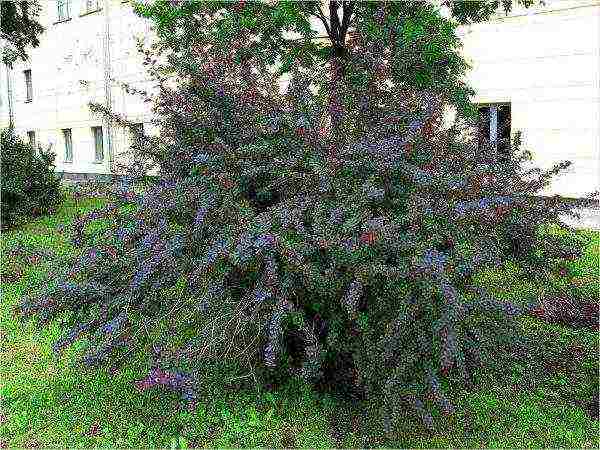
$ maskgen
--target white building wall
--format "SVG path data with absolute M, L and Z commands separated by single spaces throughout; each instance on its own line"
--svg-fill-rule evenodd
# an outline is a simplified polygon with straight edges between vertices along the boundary
M 462 28 L 464 54 L 473 67 L 468 76 L 468 81 L 477 93 L 474 101 L 480 103 L 511 102 L 512 133 L 521 129 L 525 147 L 532 151 L 536 164 L 544 168 L 551 167 L 553 163 L 569 159 L 574 163 L 565 175 L 559 176 L 546 193 L 580 197 L 600 188 L 600 1 L 546 1 L 546 7 L 539 7 L 526 11 L 520 10 L 507 17 L 498 16 L 497 20 Z
M 4 128 L 9 122 L 9 109 L 7 94 L 7 78 L 6 67 L 2 64 L 0 64 L 0 128 Z
M 109 153 L 107 128 L 103 117 L 92 114 L 87 105 L 90 101 L 106 104 L 105 89 L 105 62 L 104 43 L 107 19 L 109 23 L 109 40 L 112 110 L 136 122 L 144 122 L 145 128 L 150 126 L 150 105 L 145 103 L 137 96 L 126 94 L 118 82 L 126 82 L 136 88 L 152 92 L 152 83 L 146 73 L 135 44 L 135 36 L 147 37 L 152 35 L 150 22 L 135 15 L 129 2 L 120 0 L 99 0 L 101 10 L 86 14 L 83 0 L 70 0 L 70 20 L 58 22 L 56 0 L 48 0 L 42 3 L 43 10 L 39 21 L 46 29 L 37 48 L 30 50 L 28 63 L 15 63 L 12 71 L 13 87 L 13 112 L 16 132 L 25 137 L 30 129 L 36 131 L 36 141 L 44 147 L 50 144 L 57 155 L 55 163 L 58 172 L 85 173 L 109 173 Z M 111 132 L 115 157 L 127 147 L 130 139 L 126 131 L 113 126 Z M 95 161 L 95 150 L 91 127 L 102 126 L 104 138 L 104 160 L 100 163 Z M 72 129 L 73 162 L 65 162 L 64 141 L 61 129 Z M 8 113 L 6 97 L 6 70 L 0 78 L 2 88 L 2 113 L 0 117 L 0 126 L 8 125 Z M 32 70 L 33 101 L 26 102 L 26 95 L 24 73 L 26 69 Z M 107 1 L 109 14 L 104 14 Z

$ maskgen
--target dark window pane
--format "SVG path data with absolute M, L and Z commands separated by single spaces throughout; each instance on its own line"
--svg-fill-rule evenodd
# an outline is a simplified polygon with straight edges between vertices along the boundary
M 29 143 L 33 148 L 35 152 L 36 150 L 37 152 L 36 144 L 36 140 L 35 131 L 29 131 L 27 132 Z
M 130 129 L 131 145 L 138 145 L 139 143 L 140 136 L 144 134 L 144 128 L 143 123 L 137 123 Z
M 103 146 L 103 138 L 102 127 L 92 127 L 93 131 L 95 144 L 95 160 L 97 161 L 101 161 L 104 159 Z
M 65 129 L 63 131 L 65 143 L 65 162 L 72 162 L 73 158 L 72 140 L 71 131 L 70 129 Z
M 495 136 L 498 150 L 502 153 L 507 153 L 510 147 L 511 125 L 511 107 L 510 103 L 499 103 L 479 107 L 478 110 L 479 113 L 477 130 L 479 134 L 479 143 L 480 147 L 486 142 L 490 141 L 490 135 Z M 490 130 L 491 122 L 491 107 L 497 109 L 497 120 L 495 130 Z
M 500 153 L 508 153 L 510 145 L 511 129 L 511 111 L 510 104 L 499 105 L 498 112 L 498 127 L 499 149 Z
M 510 104 L 506 105 L 500 105 L 498 109 L 498 126 L 499 124 L 498 137 L 501 138 L 506 139 L 510 138 L 511 128 L 511 117 Z
M 24 73 L 25 77 L 26 89 L 26 100 L 31 102 L 32 98 L 32 85 L 31 70 L 25 70 Z

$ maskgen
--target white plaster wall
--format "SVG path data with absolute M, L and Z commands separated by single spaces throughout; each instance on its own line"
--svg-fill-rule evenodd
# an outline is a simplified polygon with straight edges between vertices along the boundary
M 106 21 L 104 9 L 90 14 L 83 14 L 83 0 L 71 0 L 70 20 L 57 24 L 57 9 L 55 0 L 42 2 L 43 10 L 39 21 L 46 29 L 40 40 L 40 46 L 30 51 L 30 60 L 26 63 L 17 63 L 12 70 L 15 128 L 18 133 L 25 136 L 28 130 L 35 130 L 37 142 L 45 146 L 51 144 L 57 155 L 56 161 L 57 171 L 84 173 L 109 173 L 107 131 L 103 118 L 92 114 L 87 105 L 90 101 L 105 104 L 104 73 L 104 41 Z M 128 1 L 109 0 L 110 50 L 112 109 L 133 121 L 146 123 L 151 120 L 150 105 L 143 103 L 139 97 L 125 94 L 118 82 L 126 82 L 134 87 L 152 92 L 152 83 L 146 73 L 135 44 L 135 35 L 152 37 L 150 22 L 135 15 Z M 103 126 L 105 160 L 99 164 L 94 161 L 94 144 L 91 130 L 92 126 Z M 113 153 L 116 157 L 129 143 L 128 132 L 112 126 Z M 61 129 L 72 128 L 73 163 L 64 162 L 64 142 Z M 5 70 L 0 79 L 3 98 L 0 125 L 5 127 L 8 123 Z M 32 70 L 33 102 L 25 103 L 25 84 L 23 72 L 26 68 Z M 105 0 L 99 0 L 102 7 Z
M 3 128 L 7 126 L 9 122 L 9 110 L 7 94 L 7 78 L 6 67 L 2 64 L 0 64 L 0 128 Z
M 600 188 L 600 1 L 555 1 L 547 3 L 547 7 L 502 17 L 488 23 L 473 25 L 462 29 L 465 55 L 473 67 L 468 76 L 468 81 L 476 91 L 475 102 L 511 102 L 512 131 L 522 130 L 525 146 L 532 151 L 537 165 L 546 168 L 559 161 L 572 160 L 573 166 L 550 186 L 546 193 L 578 197 Z

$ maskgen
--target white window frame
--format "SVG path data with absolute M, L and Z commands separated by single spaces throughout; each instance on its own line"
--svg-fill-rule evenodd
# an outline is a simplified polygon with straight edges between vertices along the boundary
M 511 110 L 511 102 L 498 102 L 494 103 L 481 103 L 477 104 L 478 110 L 486 107 L 489 111 L 489 126 L 487 138 L 492 145 L 496 146 L 499 134 L 499 108 L 504 106 L 508 106 Z
M 489 116 L 490 120 L 489 131 L 489 136 L 490 142 L 496 142 L 498 135 L 498 105 L 489 105 Z

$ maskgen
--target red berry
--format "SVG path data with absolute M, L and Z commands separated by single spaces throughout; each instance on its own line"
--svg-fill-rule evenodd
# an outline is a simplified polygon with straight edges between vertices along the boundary
M 328 241 L 324 239 L 319 239 L 318 242 L 319 247 L 322 248 L 327 248 L 328 246 Z
M 425 137 L 431 137 L 433 133 L 433 125 L 431 121 L 429 120 L 427 121 L 426 121 L 422 128 L 422 132 Z
M 505 206 L 498 206 L 495 208 L 496 214 L 500 217 L 502 217 L 508 213 L 509 209 L 509 207 Z
M 531 311 L 532 315 L 537 317 L 539 318 L 543 318 L 544 314 L 544 312 L 543 308 L 539 307 L 537 308 L 536 308 Z
M 360 237 L 361 242 L 365 243 L 366 244 L 371 244 L 376 241 L 376 236 L 374 232 L 372 231 L 368 231 L 370 232 L 363 233 Z
M 234 182 L 230 179 L 226 177 L 221 177 L 219 180 L 222 186 L 226 188 L 226 189 L 230 189 L 234 186 Z
M 494 175 L 490 173 L 485 173 L 481 181 L 485 184 L 490 184 L 494 182 L 495 182 L 495 177 Z
M 90 428 L 88 433 L 90 436 L 94 436 L 98 435 L 100 431 L 99 426 L 97 423 L 94 423 Z

